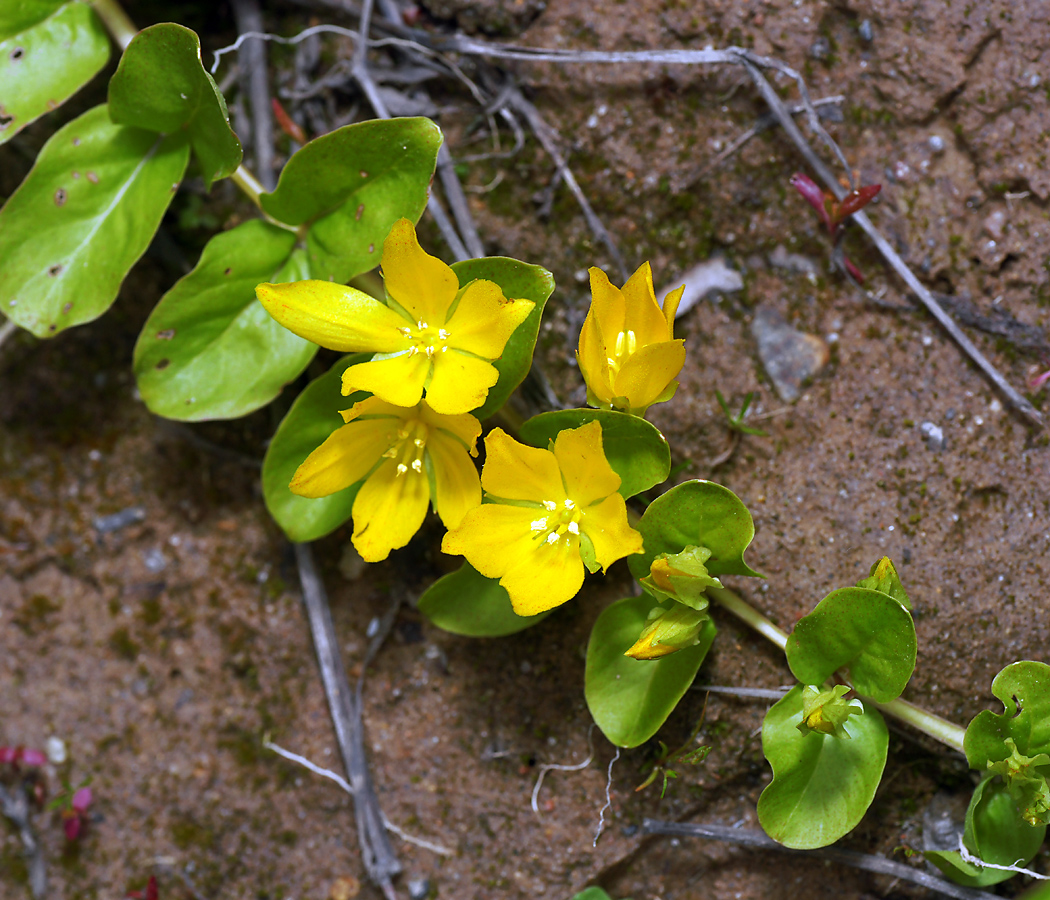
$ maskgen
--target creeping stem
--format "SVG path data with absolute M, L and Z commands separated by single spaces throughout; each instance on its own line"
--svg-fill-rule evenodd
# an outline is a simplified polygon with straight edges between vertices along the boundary
M 894 717 L 960 753 L 964 753 L 963 740 L 965 733 L 964 729 L 945 719 L 900 698 L 882 704 L 863 698 L 884 713 Z M 739 596 L 726 588 L 709 587 L 707 593 L 710 598 L 784 651 L 788 635 Z

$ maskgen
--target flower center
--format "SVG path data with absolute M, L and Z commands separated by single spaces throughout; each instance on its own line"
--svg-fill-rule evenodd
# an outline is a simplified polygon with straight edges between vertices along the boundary
M 419 420 L 411 420 L 404 423 L 398 430 L 396 439 L 387 451 L 383 453 L 383 457 L 397 460 L 397 477 L 405 475 L 410 471 L 421 475 L 425 469 L 423 459 L 429 434 L 427 426 Z
M 614 375 L 618 372 L 625 360 L 635 353 L 637 348 L 637 339 L 634 330 L 618 332 L 613 348 L 613 356 L 607 356 L 607 362 Z
M 580 533 L 580 523 L 583 517 L 582 512 L 570 498 L 560 503 L 556 501 L 542 501 L 547 514 L 531 522 L 531 529 L 538 541 L 550 544 L 566 544 L 573 536 L 578 537 Z
M 447 342 L 450 333 L 445 329 L 431 327 L 428 323 L 421 319 L 413 326 L 406 326 L 398 329 L 411 343 L 408 353 L 412 356 L 423 352 L 429 359 L 433 359 L 435 355 L 443 353 L 448 349 Z

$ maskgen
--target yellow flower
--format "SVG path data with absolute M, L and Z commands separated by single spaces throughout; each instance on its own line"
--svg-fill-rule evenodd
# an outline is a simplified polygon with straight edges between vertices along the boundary
M 498 381 L 498 372 L 491 362 L 501 356 L 508 339 L 534 308 L 531 300 L 506 298 L 498 284 L 480 279 L 461 286 L 451 267 L 421 250 L 411 221 L 402 219 L 395 223 L 385 242 L 381 262 L 389 306 L 357 289 L 315 279 L 286 284 L 260 284 L 256 290 L 260 302 L 277 321 L 297 334 L 320 345 L 344 352 L 375 352 L 374 360 L 349 367 L 343 374 L 342 394 L 368 391 L 386 402 L 403 407 L 414 407 L 425 393 L 431 409 L 445 415 L 463 414 L 482 405 L 490 388 Z
M 477 471 L 469 456 L 478 454 L 475 445 L 482 428 L 476 418 L 468 414 L 442 415 L 434 412 L 424 400 L 412 408 L 399 407 L 372 396 L 341 413 L 346 424 L 335 431 L 300 465 L 289 485 L 292 492 L 304 497 L 317 498 L 329 495 L 365 479 L 353 503 L 353 543 L 364 560 L 375 563 L 386 558 L 392 549 L 403 547 L 420 528 L 431 500 L 446 527 L 458 525 L 468 510 L 481 503 L 481 488 Z
M 604 569 L 622 557 L 642 551 L 642 536 L 628 524 L 624 499 L 617 493 L 621 480 L 605 459 L 599 422 L 591 422 L 581 427 L 561 432 L 548 450 L 521 445 L 497 427 L 485 438 L 487 455 L 480 480 L 488 502 L 467 512 L 459 525 L 444 536 L 443 552 L 463 555 L 480 573 L 490 578 L 498 578 L 510 597 L 515 613 L 529 617 L 569 601 L 583 585 L 585 563 L 590 570 Z
M 590 268 L 592 303 L 581 332 L 577 357 L 588 391 L 588 403 L 596 407 L 619 409 L 642 416 L 652 403 L 670 400 L 679 384 L 674 380 L 684 364 L 685 354 L 684 341 L 673 338 L 673 323 L 684 286 L 668 294 L 661 309 L 656 301 L 650 266 L 646 261 L 631 277 L 621 290 L 612 285 L 603 271 L 595 267 Z

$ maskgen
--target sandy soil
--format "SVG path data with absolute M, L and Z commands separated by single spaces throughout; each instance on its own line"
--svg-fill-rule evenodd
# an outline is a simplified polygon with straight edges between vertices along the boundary
M 110 315 L 47 344 L 21 337 L 3 347 L 0 378 L 0 745 L 65 740 L 70 758 L 50 778 L 94 779 L 93 821 L 81 844 L 65 851 L 57 818 L 40 815 L 54 897 L 113 898 L 142 885 L 159 857 L 164 900 L 193 896 L 179 872 L 205 897 L 325 898 L 341 876 L 365 899 L 380 895 L 364 881 L 349 799 L 332 785 L 266 752 L 263 736 L 334 769 L 338 758 L 301 608 L 290 548 L 263 510 L 253 463 L 293 395 L 241 422 L 181 429 L 157 421 L 136 399 L 129 365 L 136 330 L 176 276 L 158 251 L 137 266 Z M 744 291 L 702 303 L 678 323 L 690 351 L 677 400 L 652 411 L 688 477 L 709 477 L 731 487 L 752 509 L 758 533 L 748 559 L 769 581 L 734 585 L 785 629 L 831 589 L 856 582 L 880 554 L 892 556 L 915 603 L 920 660 L 905 697 L 962 724 L 992 703 L 990 678 L 1013 659 L 1047 659 L 1050 465 L 1045 434 L 1028 431 L 855 234 L 848 250 L 892 311 L 869 303 L 830 270 L 817 220 L 787 184 L 802 162 L 779 131 L 764 132 L 712 173 L 705 165 L 764 111 L 740 70 L 532 65 L 515 74 L 561 137 L 577 176 L 632 267 L 649 258 L 662 285 L 716 252 L 744 274 Z M 360 669 L 369 621 L 403 602 L 392 636 L 370 671 L 365 695 L 368 745 L 385 814 L 403 830 L 451 849 L 450 857 L 394 840 L 409 882 L 426 878 L 432 897 L 566 898 L 588 882 L 637 900 L 917 897 L 923 892 L 872 875 L 710 844 L 639 838 L 644 815 L 757 825 L 754 802 L 769 778 L 758 736 L 764 704 L 711 695 L 701 740 L 713 748 L 706 762 L 671 784 L 666 798 L 632 792 L 655 748 L 624 753 L 613 767 L 609 830 L 592 846 L 613 749 L 596 734 L 590 767 L 547 775 L 535 814 L 529 801 L 540 765 L 586 760 L 590 719 L 582 698 L 584 643 L 599 610 L 631 589 L 625 566 L 589 580 L 579 598 L 530 631 L 501 641 L 469 641 L 437 631 L 412 610 L 412 600 L 446 566 L 435 521 L 409 547 L 360 575 L 345 563 L 346 529 L 317 545 L 348 667 Z M 1045 328 L 1050 297 L 1050 31 L 1042 2 L 916 0 L 620 2 L 603 5 L 555 0 L 515 39 L 537 46 L 619 49 L 744 44 L 804 70 L 814 96 L 845 95 L 842 122 L 828 124 L 864 183 L 884 184 L 872 217 L 931 287 Z M 471 196 L 488 250 L 547 265 L 558 278 L 538 356 L 562 401 L 579 404 L 583 387 L 571 353 L 589 300 L 581 271 L 610 263 L 562 186 L 546 220 L 535 214 L 554 167 L 532 140 L 516 159 L 472 164 L 467 183 L 496 188 Z M 965 798 L 972 782 L 962 763 L 932 745 L 895 732 L 883 785 L 869 814 L 845 844 L 883 855 L 922 845 L 923 814 L 935 794 Z M 831 345 L 831 360 L 790 407 L 778 399 L 757 357 L 750 322 L 763 303 Z M 720 634 L 698 681 L 769 688 L 791 681 L 780 652 L 717 612 Z M 769 437 L 746 437 L 726 464 L 710 466 L 730 441 L 714 391 L 738 401 L 751 390 Z M 53 122 L 0 149 L 0 193 L 9 194 Z M 16 833 L 0 828 L 0 897 L 28 897 Z M 1009 341 L 975 334 L 978 345 L 1017 386 L 1037 360 Z M 480 151 L 465 135 L 474 113 L 453 93 L 443 120 L 454 155 Z M 665 740 L 683 739 L 701 712 L 704 694 L 694 691 L 667 724 Z M 181 216 L 198 208 L 183 197 L 165 227 L 192 262 L 196 251 Z M 101 534 L 96 518 L 140 506 L 142 521 Z M 290 34 L 307 14 L 282 7 L 272 23 Z M 769 262 L 779 245 L 803 260 L 786 269 Z M 943 448 L 923 438 L 924 422 L 943 429 Z M 475 28 L 487 4 L 471 3 L 463 24 Z M 212 205 L 223 215 L 235 201 L 220 188 Z

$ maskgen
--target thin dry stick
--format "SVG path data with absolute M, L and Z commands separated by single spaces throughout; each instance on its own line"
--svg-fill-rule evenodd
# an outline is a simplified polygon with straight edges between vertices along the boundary
M 642 827 L 643 834 L 701 837 L 766 850 L 773 850 L 794 855 L 830 861 L 908 881 L 957 900 L 997 900 L 993 894 L 957 885 L 930 875 L 921 870 L 878 856 L 832 846 L 814 850 L 795 850 L 787 848 L 771 839 L 762 831 L 717 825 L 660 821 L 645 818 Z
M 34 898 L 44 898 L 47 894 L 47 877 L 42 847 L 32 827 L 30 819 L 30 806 L 27 792 L 22 784 L 18 783 L 9 789 L 0 783 L 0 813 L 10 821 L 18 830 L 28 864 L 30 892 Z
M 341 659 L 327 598 L 310 546 L 300 543 L 295 548 L 305 606 L 338 743 L 354 798 L 354 809 L 363 862 L 368 875 L 389 900 L 396 898 L 391 879 L 401 871 L 401 866 L 388 840 L 383 816 L 376 795 L 365 753 L 360 689 L 351 692 Z
M 17 329 L 16 323 L 8 319 L 0 328 L 0 346 L 2 346 L 6 341 Z
M 269 90 L 265 42 L 261 40 L 249 40 L 240 51 L 240 64 L 252 112 L 252 140 L 258 177 L 268 191 L 272 191 L 275 185 L 274 166 L 273 129 Z M 257 0 L 232 0 L 237 30 L 244 33 L 263 31 L 262 15 Z
M 553 130 L 543 119 L 536 107 L 524 97 L 516 87 L 507 92 L 506 103 L 521 113 L 530 126 L 579 204 L 592 233 L 605 245 L 619 270 L 622 280 L 626 281 L 630 274 L 616 244 L 594 211 L 557 146 Z

